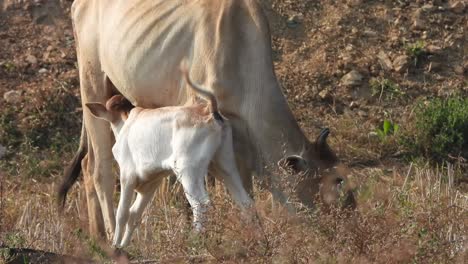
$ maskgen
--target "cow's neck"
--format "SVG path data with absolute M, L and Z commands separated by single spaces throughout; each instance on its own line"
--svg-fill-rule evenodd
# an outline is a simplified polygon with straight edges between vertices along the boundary
M 299 155 L 304 149 L 309 147 L 310 143 L 299 126 L 288 105 L 286 99 L 282 93 L 275 76 L 272 76 L 268 79 L 264 79 L 259 88 L 249 90 L 257 91 L 250 95 L 257 97 L 257 100 L 248 100 L 255 105 L 246 108 L 252 111 L 245 116 L 252 119 L 247 123 L 251 124 L 251 132 L 254 136 L 258 149 L 260 147 L 264 160 L 275 163 L 285 156 L 294 154 Z

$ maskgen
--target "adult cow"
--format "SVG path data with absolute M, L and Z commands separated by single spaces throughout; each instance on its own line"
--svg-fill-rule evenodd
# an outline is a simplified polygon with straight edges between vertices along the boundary
M 309 142 L 298 125 L 281 90 L 273 69 L 270 34 L 267 20 L 259 4 L 254 0 L 75 0 L 72 7 L 72 18 L 77 48 L 82 103 L 105 102 L 112 94 L 121 93 L 135 105 L 147 108 L 163 106 L 188 104 L 193 100 L 193 95 L 188 93 L 179 70 L 180 62 L 187 57 L 193 80 L 211 89 L 220 103 L 221 112 L 231 120 L 237 162 L 246 189 L 252 190 L 252 172 L 263 175 L 276 200 L 287 203 L 288 196 L 273 183 L 278 182 L 277 176 L 264 170 L 264 165 L 276 164 L 284 158 L 295 170 L 310 171 L 298 183 L 295 193 L 304 204 L 311 205 L 315 194 L 320 192 L 326 203 L 334 202 L 338 196 L 338 186 L 346 179 L 336 167 L 338 160 L 325 142 L 329 130 L 324 131 L 315 143 Z M 60 198 L 64 201 L 66 193 L 78 176 L 81 162 L 84 174 L 91 234 L 113 233 L 115 224 L 114 211 L 112 203 L 114 177 L 111 170 L 112 159 L 111 148 L 113 141 L 108 123 L 95 118 L 83 107 L 83 126 L 79 150 L 65 174 L 65 180 L 59 191 Z M 323 172 L 320 177 L 315 177 L 315 172 Z M 298 181 L 292 177 L 286 181 Z

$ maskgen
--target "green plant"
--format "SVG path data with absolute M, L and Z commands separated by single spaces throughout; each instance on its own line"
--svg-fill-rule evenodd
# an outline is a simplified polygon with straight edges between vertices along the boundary
M 407 44 L 406 47 L 406 53 L 413 59 L 415 67 L 417 65 L 420 60 L 425 54 L 426 53 L 425 48 L 425 42 L 423 41 L 418 41 L 416 42 L 411 44 Z
M 389 136 L 392 135 L 396 135 L 399 130 L 399 125 L 395 124 L 388 120 L 384 120 L 384 121 L 381 128 L 377 128 L 376 131 L 376 132 L 378 136 L 381 141 L 386 141 Z
M 392 99 L 399 96 L 404 95 L 404 93 L 397 84 L 396 84 L 390 80 L 385 78 L 373 78 L 369 81 L 370 89 L 371 87 L 372 96 L 379 96 L 379 101 L 381 100 L 384 95 L 386 99 Z
M 407 140 L 414 153 L 421 154 L 426 157 L 439 161 L 447 160 L 450 156 L 457 156 L 468 157 L 468 98 L 464 98 L 460 96 L 455 96 L 445 99 L 436 98 L 425 102 L 421 102 L 417 105 L 415 113 L 416 123 L 414 140 Z

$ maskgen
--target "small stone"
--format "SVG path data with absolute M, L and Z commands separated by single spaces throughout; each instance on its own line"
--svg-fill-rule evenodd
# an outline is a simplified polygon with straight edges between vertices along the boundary
M 424 21 L 422 19 L 418 18 L 414 18 L 413 21 L 412 28 L 417 30 L 422 29 L 426 28 L 425 27 Z
M 42 68 L 40 69 L 39 69 L 38 73 L 43 74 L 47 72 L 47 69 L 43 68 Z
M 442 64 L 438 62 L 432 62 L 429 64 L 428 71 L 429 72 L 434 72 L 440 70 L 441 70 L 442 66 Z
M 455 73 L 460 74 L 460 75 L 464 74 L 464 70 L 465 71 L 463 66 L 461 65 L 456 65 L 458 66 L 454 66 L 454 69 Z
M 356 113 L 361 117 L 365 117 L 363 118 L 368 117 L 368 115 L 365 111 L 361 110 L 360 110 Z
M 38 63 L 38 59 L 33 55 L 29 54 L 26 57 L 26 61 L 33 65 L 37 64 Z
M 349 109 L 354 109 L 359 107 L 359 103 L 355 101 L 352 101 L 349 106 L 351 108 Z
M 381 51 L 380 51 L 377 56 L 378 59 L 381 66 L 384 70 L 388 71 L 392 70 L 393 66 L 391 61 L 387 54 L 385 52 Z
M 450 7 L 450 8 L 454 13 L 461 14 L 464 12 L 466 6 L 464 2 L 462 1 L 456 1 L 458 2 L 454 2 Z
M 328 89 L 323 89 L 325 90 L 320 91 L 318 95 L 319 95 L 319 97 L 323 100 L 328 100 L 332 98 L 330 92 L 329 93 Z
M 422 9 L 417 9 L 419 10 L 416 10 L 412 17 L 413 21 L 412 28 L 417 30 L 419 29 L 423 29 L 425 28 L 425 24 L 421 17 L 422 17 Z
M 409 57 L 405 55 L 401 55 L 397 57 L 396 57 L 394 61 L 393 62 L 393 67 L 396 72 L 400 73 L 404 71 L 408 68 L 409 64 Z
M 434 10 L 434 7 L 432 3 L 428 3 L 430 4 L 426 4 L 421 7 L 421 9 L 425 12 L 430 12 Z
M 361 84 L 363 77 L 358 71 L 354 70 L 352 70 L 341 78 L 341 83 L 345 86 L 355 86 Z
M 371 139 L 377 139 L 378 137 L 378 133 L 374 131 L 372 131 L 368 133 L 368 137 Z
M 12 104 L 20 102 L 21 98 L 21 93 L 19 91 L 11 90 L 12 91 L 5 92 L 3 96 L 4 100 L 8 103 L 12 103 Z
M 377 35 L 378 34 L 374 31 L 370 30 L 366 30 L 362 33 L 366 36 L 371 37 L 376 37 Z
M 304 15 L 302 13 L 298 13 L 290 16 L 287 21 L 287 25 L 292 28 L 298 27 L 297 26 L 301 23 L 302 23 L 304 19 Z
M 431 45 L 426 46 L 426 51 L 431 54 L 439 54 L 441 52 L 442 48 L 438 46 L 434 45 L 431 44 Z
M 6 147 L 5 147 L 1 145 L 0 146 L 0 159 L 1 159 L 6 156 L 7 152 L 7 151 Z

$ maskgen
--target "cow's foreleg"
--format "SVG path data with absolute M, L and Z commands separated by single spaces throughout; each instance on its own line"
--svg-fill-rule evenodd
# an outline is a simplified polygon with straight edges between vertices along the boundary
M 94 165 L 89 166 L 89 158 L 90 154 L 87 154 L 82 161 L 82 170 L 84 178 L 84 183 L 85 187 L 88 210 L 89 229 L 90 234 L 96 237 L 105 237 L 105 228 L 98 197 L 96 191 L 94 187 L 94 181 L 92 175 Z M 92 153 L 92 149 L 89 149 L 89 153 Z
M 115 218 L 113 204 L 113 195 L 115 183 L 112 168 L 113 157 L 111 150 L 113 142 L 113 138 L 111 132 L 108 122 L 91 116 L 90 112 L 86 110 L 84 115 L 88 137 L 89 144 L 88 159 L 88 172 L 92 179 L 92 183 L 88 181 L 88 185 L 94 184 L 95 189 L 102 213 L 102 218 L 104 221 L 105 232 L 108 238 L 111 239 L 115 226 Z M 100 220 L 97 215 L 90 215 L 89 221 L 91 226 L 97 225 L 94 223 Z M 89 203 L 88 207 L 94 207 L 95 205 Z M 91 102 L 95 100 L 88 100 L 84 102 Z M 100 229 L 98 233 L 103 233 Z
M 249 138 L 248 131 L 245 125 L 244 121 L 236 117 L 230 117 L 229 119 L 232 129 L 232 137 L 234 142 L 233 147 L 236 162 L 240 177 L 241 177 L 243 188 L 251 195 L 253 195 L 253 174 L 254 170 L 255 158 L 254 150 L 249 142 Z
M 216 162 L 223 177 L 224 183 L 237 205 L 244 209 L 251 206 L 253 201 L 249 196 L 246 191 L 242 184 L 241 176 L 240 175 L 235 161 L 233 147 L 232 133 L 230 128 L 226 128 L 225 134 L 223 136 L 224 138 L 219 149 L 216 154 Z

